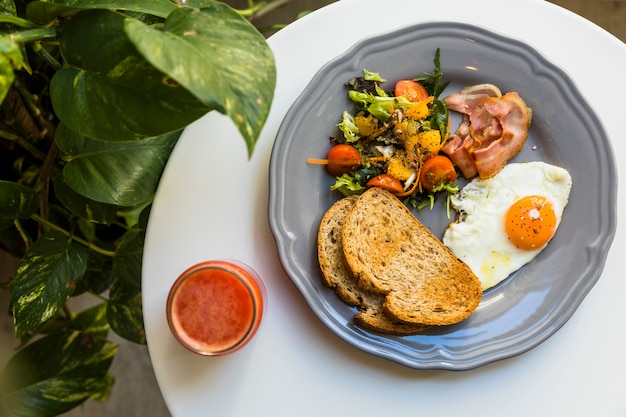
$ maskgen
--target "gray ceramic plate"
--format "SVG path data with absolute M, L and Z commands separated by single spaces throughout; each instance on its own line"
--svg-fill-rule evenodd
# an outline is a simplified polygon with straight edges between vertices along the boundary
M 362 350 L 414 368 L 460 370 L 469 369 L 525 352 L 550 337 L 569 319 L 600 276 L 616 228 L 616 168 L 610 144 L 599 119 L 577 90 L 576 85 L 565 73 L 528 45 L 470 25 L 448 22 L 438 22 L 418 25 L 361 41 L 344 54 L 323 66 L 287 113 L 277 135 L 271 156 L 269 221 L 284 268 L 316 315 L 338 336 Z M 342 84 L 362 72 L 363 68 L 380 73 L 389 83 L 432 71 L 435 48 L 441 48 L 441 65 L 449 85 L 444 95 L 454 92 L 467 85 L 488 82 L 498 85 L 502 91 L 518 91 L 533 110 L 534 118 L 526 145 L 516 161 L 541 160 L 567 168 L 573 177 L 573 189 L 558 232 L 547 248 L 533 261 L 496 287 L 486 292 L 478 309 L 469 319 L 459 324 L 408 337 L 390 337 L 367 332 L 352 323 L 354 311 L 322 284 L 316 256 L 316 233 L 322 214 L 341 196 L 328 190 L 333 180 L 323 167 L 307 165 L 307 157 L 324 157 L 329 149 L 328 137 L 337 133 L 336 125 L 343 110 L 353 110 Z M 430 212 L 415 213 L 440 238 L 448 221 L 442 204 Z

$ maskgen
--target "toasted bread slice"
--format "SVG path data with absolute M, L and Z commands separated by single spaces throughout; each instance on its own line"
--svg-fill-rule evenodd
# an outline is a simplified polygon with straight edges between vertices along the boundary
M 354 320 L 357 325 L 365 329 L 377 332 L 399 335 L 408 335 L 418 333 L 424 330 L 426 326 L 402 323 L 392 318 L 385 313 L 383 307 L 385 296 L 360 289 L 346 264 L 344 258 L 341 238 L 343 222 L 356 201 L 357 197 L 347 197 L 338 201 L 329 208 L 321 220 L 318 232 L 318 257 L 320 268 L 322 272 L 323 281 L 328 287 L 333 288 L 339 297 L 350 306 L 357 307 L 360 311 L 355 315 Z
M 482 296 L 481 283 L 468 266 L 460 260 L 409 211 L 394 195 L 380 188 L 371 188 L 361 195 L 346 217 L 342 230 L 342 243 L 345 259 L 359 286 L 364 290 L 385 295 L 384 308 L 388 314 L 401 322 L 429 325 L 448 325 L 462 321 L 476 309 Z
M 319 225 L 317 242 L 318 244 L 318 259 L 322 275 L 323 282 L 329 287 L 334 289 L 340 298 L 345 302 L 351 306 L 359 306 L 364 302 L 363 297 L 363 292 L 358 286 L 351 273 L 348 269 L 345 264 L 341 239 L 341 233 L 344 220 L 348 213 L 352 208 L 357 199 L 356 197 L 346 197 L 336 202 L 326 211 Z
M 422 332 L 430 327 L 426 325 L 406 323 L 392 317 L 384 310 L 383 305 L 384 297 L 375 294 L 371 294 L 372 298 L 376 298 L 376 301 L 362 306 L 360 311 L 354 317 L 354 321 L 356 325 L 364 329 L 369 330 L 374 332 L 402 336 L 414 335 Z

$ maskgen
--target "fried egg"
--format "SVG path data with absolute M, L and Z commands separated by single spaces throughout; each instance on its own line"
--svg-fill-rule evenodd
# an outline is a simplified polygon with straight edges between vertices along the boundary
M 451 205 L 458 213 L 458 219 L 447 227 L 442 240 L 455 255 L 466 263 L 480 279 L 484 290 L 493 287 L 536 257 L 553 237 L 560 223 L 564 209 L 567 204 L 572 184 L 571 176 L 566 169 L 541 162 L 509 163 L 496 176 L 486 179 L 473 179 L 461 191 L 451 198 Z

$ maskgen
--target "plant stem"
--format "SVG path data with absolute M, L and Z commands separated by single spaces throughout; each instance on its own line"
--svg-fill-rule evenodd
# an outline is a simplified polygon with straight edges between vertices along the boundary
M 42 217 L 46 219 L 48 218 L 49 210 L 48 203 L 50 179 L 54 165 L 56 159 L 60 150 L 56 144 L 56 141 L 52 141 L 51 145 L 45 160 L 44 160 L 39 173 L 37 188 L 39 188 L 40 204 L 40 213 Z
M 16 16 L 0 14 L 0 23 L 6 23 L 15 25 L 23 28 L 30 29 L 38 28 L 38 25 L 30 21 Z
M 266 7 L 266 2 L 262 2 L 255 5 L 253 1 L 248 1 L 248 7 L 247 9 L 239 10 L 235 10 L 240 16 L 248 18 L 252 17 L 255 13 L 264 7 Z
M 35 96 L 18 80 L 13 83 L 16 89 L 19 93 L 23 100 L 24 104 L 29 112 L 40 129 L 43 127 L 41 122 L 42 116 L 42 112 L 37 106 L 37 100 Z
M 36 221 L 40 224 L 50 229 L 61 232 L 69 238 L 96 252 L 105 256 L 111 257 L 115 257 L 115 252 L 104 249 L 97 246 L 69 232 L 44 218 L 36 214 L 32 214 L 31 218 Z
M 60 62 L 48 52 L 48 50 L 42 46 L 40 42 L 34 42 L 32 46 L 33 51 L 39 55 L 42 59 L 50 64 L 55 70 L 59 70 L 62 66 Z
M 255 4 L 254 1 L 247 1 L 247 9 L 241 10 L 236 10 L 241 16 L 252 19 L 256 19 L 261 17 L 292 1 L 290 0 L 277 0 L 269 2 L 262 2 Z
M 21 223 L 16 219 L 15 221 L 14 219 L 14 225 L 16 228 L 26 247 L 28 247 L 32 244 L 32 240 L 29 235 L 23 228 Z
M 37 148 L 30 142 L 22 137 L 6 131 L 4 130 L 0 130 L 0 138 L 6 139 L 15 143 L 30 153 L 36 158 L 42 160 L 46 159 L 46 154 L 41 151 Z
M 56 38 L 58 33 L 52 28 L 41 28 L 37 29 L 32 29 L 19 32 L 15 32 L 10 34 L 11 39 L 16 43 L 21 44 L 39 40 Z
M 266 14 L 267 14 L 278 8 L 291 2 L 291 0 L 278 0 L 267 3 L 263 6 L 263 7 L 258 10 L 254 16 L 255 18 L 259 18 Z

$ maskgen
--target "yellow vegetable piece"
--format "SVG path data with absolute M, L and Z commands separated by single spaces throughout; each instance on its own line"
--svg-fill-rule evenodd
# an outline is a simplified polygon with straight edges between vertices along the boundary
M 428 97 L 428 98 L 417 103 L 413 105 L 407 110 L 403 113 L 405 117 L 413 120 L 421 120 L 429 115 L 428 103 L 429 105 L 434 99 L 433 95 Z
M 378 127 L 378 123 L 375 117 L 371 115 L 365 116 L 360 115 L 355 117 L 355 123 L 358 129 L 361 136 L 370 136 L 377 131 Z
M 387 169 L 387 174 L 401 181 L 405 181 L 410 177 L 412 172 L 410 168 L 406 164 L 403 158 L 398 157 L 394 157 L 390 159 Z
M 417 138 L 417 143 L 420 148 L 425 152 L 422 153 L 428 153 L 437 154 L 441 150 L 442 146 L 441 134 L 439 130 L 433 130 L 429 131 L 423 132 L 418 133 Z
M 418 128 L 418 124 L 414 121 L 411 120 L 407 120 L 403 122 L 406 123 L 406 133 L 409 137 L 417 134 L 419 130 Z
M 414 152 L 419 142 L 419 136 L 416 134 L 414 134 L 407 137 L 405 141 L 405 151 L 410 154 L 410 153 Z

